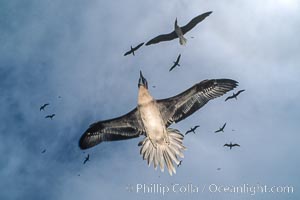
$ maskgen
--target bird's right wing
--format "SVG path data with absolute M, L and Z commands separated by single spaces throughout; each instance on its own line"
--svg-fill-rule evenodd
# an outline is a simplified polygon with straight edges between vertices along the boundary
M 126 56 L 132 53 L 132 51 L 130 50 L 128 51 L 123 55 Z
M 156 37 L 152 39 L 146 43 L 146 46 L 153 44 L 159 43 L 159 42 L 172 40 L 178 37 L 175 31 L 172 32 L 168 34 L 163 34 Z
M 183 34 L 184 34 L 189 31 L 193 28 L 199 23 L 204 20 L 207 16 L 208 16 L 213 12 L 209 11 L 211 12 L 207 12 L 200 15 L 192 19 L 189 23 L 182 27 L 181 28 Z
M 142 123 L 136 107 L 130 112 L 120 117 L 108 120 L 102 121 L 97 122 L 91 125 L 90 126 L 81 137 L 79 143 L 79 147 L 82 149 L 86 149 L 94 146 L 104 141 L 111 141 L 128 139 L 137 137 L 142 134 L 144 134 Z

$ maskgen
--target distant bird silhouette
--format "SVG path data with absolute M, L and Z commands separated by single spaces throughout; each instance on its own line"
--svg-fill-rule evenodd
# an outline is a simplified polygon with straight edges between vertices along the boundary
M 46 149 L 45 149 L 40 153 L 44 154 L 46 151 Z
M 44 110 L 46 106 L 51 105 L 48 103 L 46 103 L 40 107 L 40 111 Z
M 52 118 L 56 115 L 54 114 L 50 115 L 48 115 L 44 118 L 50 118 L 52 121 Z
M 58 98 L 63 98 L 60 96 L 58 96 Z
M 76 175 L 79 176 L 80 176 L 80 174 Z
M 180 160 L 177 166 L 178 167 L 182 164 L 182 160 Z
M 186 135 L 191 132 L 193 132 L 195 135 L 195 130 L 199 127 L 201 126 L 197 125 L 195 126 L 186 132 L 185 135 Z
M 152 88 L 156 88 L 155 84 L 154 86 L 153 84 Z
M 230 99 L 231 99 L 235 98 L 237 101 L 237 96 L 241 93 L 245 91 L 246 90 L 240 90 L 235 94 L 234 92 L 233 95 L 227 97 L 225 100 L 226 101 Z
M 131 45 L 131 49 L 124 54 L 124 56 L 126 56 L 130 54 L 134 54 L 132 55 L 135 56 L 135 53 L 134 52 L 140 48 L 142 46 L 143 46 L 144 43 L 140 43 L 140 44 L 133 48 Z
M 84 164 L 88 161 L 89 161 L 90 156 L 88 155 L 90 154 L 88 154 L 83 163 Z
M 176 66 L 180 66 L 179 62 L 180 60 L 181 54 L 179 54 L 176 60 L 173 65 L 169 70 L 170 71 L 172 71 Z
M 224 132 L 224 129 L 226 125 L 226 123 L 220 128 L 218 129 L 220 130 L 215 131 L 215 133 L 222 132 Z
M 184 45 L 185 44 L 187 40 L 183 35 L 192 29 L 199 23 L 204 20 L 207 16 L 208 16 L 213 12 L 206 12 L 192 19 L 189 23 L 182 27 L 179 27 L 177 24 L 177 18 L 176 18 L 174 27 L 174 31 L 168 34 L 163 34 L 156 37 L 152 39 L 146 43 L 146 47 L 148 45 L 155 44 L 160 42 L 174 40 L 172 39 L 179 38 L 180 45 Z
M 233 149 L 231 148 L 237 146 L 240 147 L 240 145 L 235 143 L 236 144 L 232 144 L 230 141 L 230 144 L 224 144 L 224 147 L 230 147 L 228 148 Z
M 221 168 L 217 168 L 218 171 L 222 169 Z

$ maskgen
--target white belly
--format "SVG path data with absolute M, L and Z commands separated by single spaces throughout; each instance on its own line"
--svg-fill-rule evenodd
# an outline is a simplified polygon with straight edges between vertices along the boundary
M 168 139 L 166 137 L 166 128 L 162 119 L 160 112 L 156 106 L 154 101 L 152 101 L 145 105 L 139 107 L 139 110 L 143 123 L 147 135 L 153 143 L 160 143 L 164 141 L 164 139 Z

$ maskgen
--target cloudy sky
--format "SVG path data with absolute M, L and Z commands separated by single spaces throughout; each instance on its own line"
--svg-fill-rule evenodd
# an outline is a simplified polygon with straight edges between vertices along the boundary
M 300 2 L 296 0 L 253 0 L 249 1 L 227 0 L 196 0 L 163 0 L 159 1 L 147 0 L 108 1 L 94 0 L 83 1 L 35 0 L 5 0 L 0 2 L 0 151 L 0 199 L 11 200 L 18 199 L 71 200 L 88 199 L 92 200 L 107 199 L 230 199 L 299 199 L 300 153 L 298 146 L 300 139 L 298 128 L 300 116 L 300 55 Z M 126 113 L 136 106 L 139 70 L 142 70 L 149 83 L 151 94 L 158 99 L 172 96 L 205 79 L 216 78 L 230 78 L 239 81 L 239 89 L 246 89 L 237 100 L 223 102 L 227 95 L 212 101 L 186 120 L 172 126 L 183 132 L 198 124 L 197 134 L 188 134 L 183 141 L 187 148 L 182 164 L 177 170 L 177 174 L 172 177 L 148 166 L 141 158 L 137 144 L 141 138 L 118 142 L 104 143 L 85 151 L 79 150 L 78 139 L 91 123 L 119 116 Z M 208 11 L 214 11 L 209 17 L 186 35 L 188 41 L 186 46 L 180 46 L 177 40 L 143 47 L 133 56 L 122 56 L 130 47 L 146 41 L 159 34 L 171 32 L 176 16 L 180 25 L 185 25 L 191 18 Z M 155 184 L 171 190 L 166 194 L 137 191 L 139 184 Z M 217 192 L 214 186 L 234 188 L 245 185 L 251 192 Z M 276 186 L 279 192 L 259 192 L 253 193 L 253 186 L 265 186 L 269 188 Z M 169 72 L 169 68 L 181 52 L 181 67 Z M 178 188 L 188 188 L 189 183 L 199 188 L 198 192 L 178 192 Z M 223 145 L 231 141 L 241 144 L 240 148 L 226 149 Z M 213 133 L 227 121 L 224 134 Z M 280 192 L 285 186 L 293 187 L 293 192 Z M 43 112 L 38 110 L 43 103 L 51 103 Z M 54 120 L 44 119 L 45 115 L 56 113 Z M 83 160 L 89 152 L 91 160 L 83 166 Z

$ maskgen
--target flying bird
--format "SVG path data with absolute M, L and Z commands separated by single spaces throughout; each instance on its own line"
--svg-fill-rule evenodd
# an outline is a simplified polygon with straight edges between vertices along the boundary
M 178 26 L 177 22 L 177 18 L 176 18 L 174 26 L 174 31 L 168 34 L 163 34 L 156 37 L 152 39 L 146 43 L 146 47 L 148 45 L 154 44 L 165 41 L 169 41 L 175 39 L 175 38 L 179 38 L 179 43 L 182 45 L 186 44 L 187 39 L 185 38 L 184 37 L 184 33 L 185 34 L 192 29 L 199 23 L 204 20 L 207 16 L 208 16 L 212 13 L 211 11 L 202 14 L 192 19 L 189 23 L 182 27 Z
M 195 135 L 195 130 L 199 127 L 201 126 L 197 125 L 195 126 L 186 132 L 185 135 L 186 135 L 191 132 L 193 132 Z
M 44 154 L 46 151 L 46 149 L 45 149 L 40 153 Z
M 50 115 L 45 116 L 45 118 L 50 118 L 52 121 L 52 118 L 56 115 L 54 114 Z
M 180 60 L 181 54 L 179 54 L 176 60 L 173 65 L 169 70 L 170 71 L 172 71 L 176 66 L 180 66 L 179 62 Z
M 90 156 L 88 155 L 90 154 L 88 154 L 83 163 L 84 164 L 88 161 L 89 161 Z
M 178 167 L 182 164 L 182 160 L 180 160 L 177 166 Z
M 246 90 L 240 90 L 235 94 L 234 92 L 233 95 L 230 96 L 225 99 L 226 102 L 227 100 L 235 98 L 237 101 L 237 96 L 241 93 L 245 91 Z
M 183 152 L 186 148 L 183 144 L 183 140 L 184 136 L 177 130 L 169 127 L 172 123 L 176 123 L 186 118 L 205 105 L 209 101 L 220 96 L 233 89 L 237 86 L 237 82 L 230 79 L 214 79 L 201 81 L 185 91 L 173 97 L 159 100 L 155 100 L 148 91 L 148 83 L 140 71 L 140 76 L 138 84 L 138 94 L 137 107 L 125 115 L 112 119 L 101 121 L 91 124 L 89 128 L 84 132 L 79 141 L 79 148 L 86 149 L 105 141 L 112 141 L 129 139 L 144 136 L 143 141 L 138 144 L 141 146 L 140 153 L 145 161 L 146 159 L 149 166 L 153 163 L 155 169 L 159 166 L 162 172 L 165 165 L 170 175 L 176 172 L 175 166 L 180 164 L 179 157 L 183 158 Z
M 124 56 L 128 56 L 126 55 L 133 54 L 131 55 L 135 56 L 135 51 L 137 50 L 142 46 L 143 46 L 144 43 L 140 43 L 140 44 L 133 48 L 131 45 L 131 49 L 124 54 Z
M 226 122 L 222 127 L 215 131 L 215 133 L 222 132 L 224 132 L 224 129 L 226 125 Z
M 44 110 L 45 108 L 46 107 L 51 104 L 47 103 L 46 103 L 40 107 L 40 111 Z
M 229 147 L 231 151 L 232 147 L 238 146 L 236 147 L 240 147 L 240 145 L 235 143 L 236 144 L 232 144 L 230 141 L 230 144 L 224 144 L 224 147 Z

